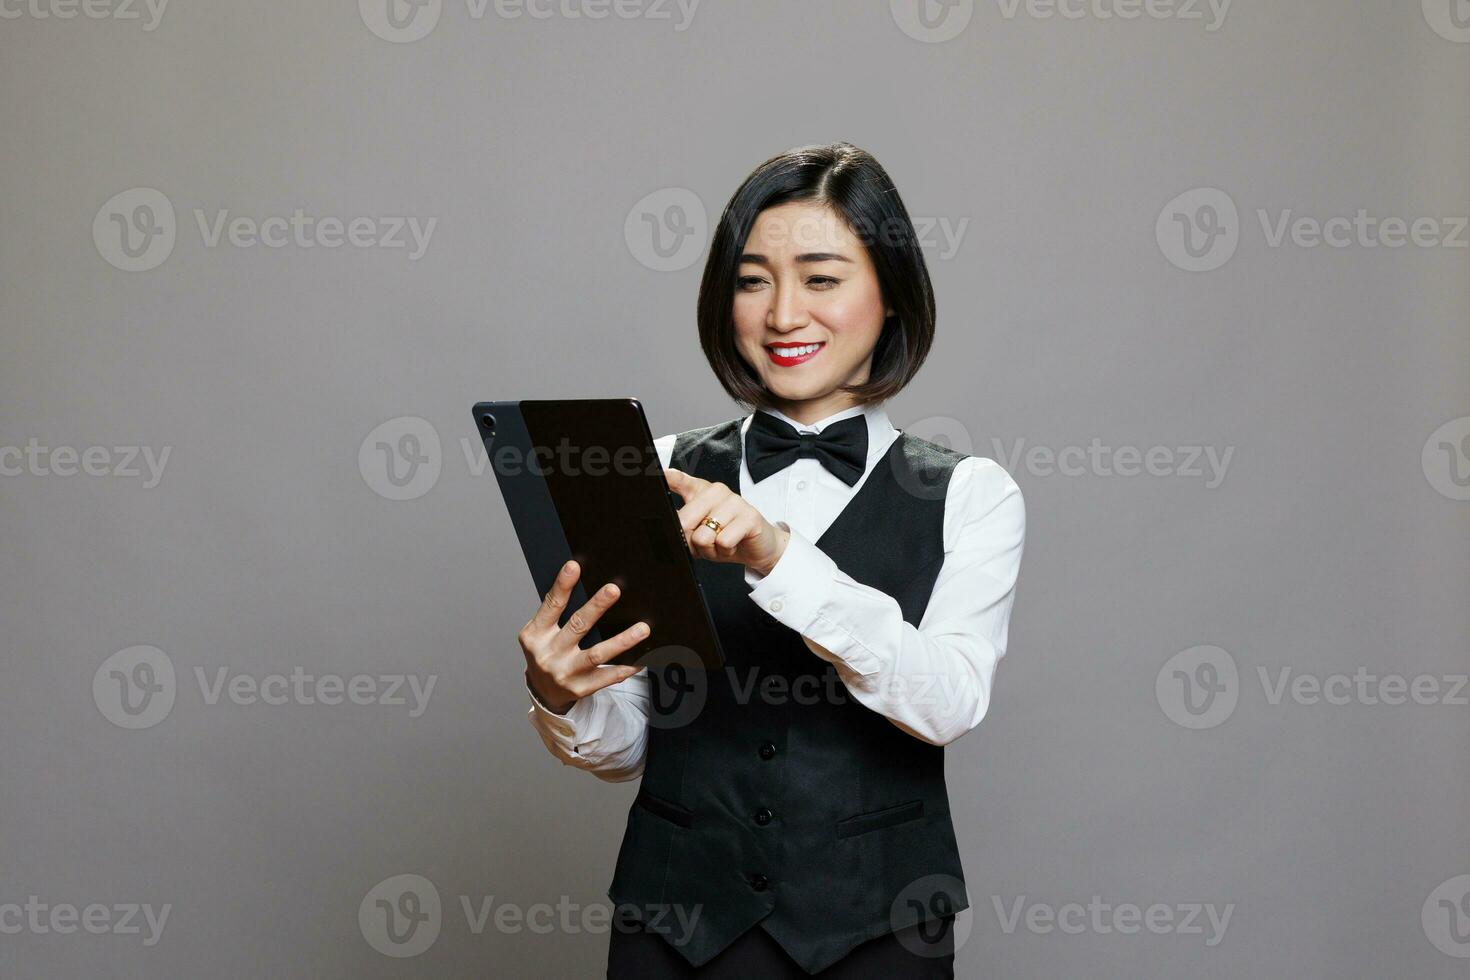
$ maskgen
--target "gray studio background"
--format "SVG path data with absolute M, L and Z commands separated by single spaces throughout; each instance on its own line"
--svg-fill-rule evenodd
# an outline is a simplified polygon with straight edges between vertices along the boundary
M 1029 532 L 1012 627 L 989 718 L 946 755 L 974 914 L 957 960 L 962 978 L 1460 978 L 1470 969 L 1470 711 L 1462 688 L 1470 629 L 1470 233 L 1470 10 L 1463 1 L 1092 4 L 1073 7 L 818 1 L 481 6 L 474 0 L 302 4 L 175 0 L 158 14 L 140 1 L 5 0 L 0 6 L 0 535 L 0 975 L 8 977 L 600 977 L 608 938 L 596 921 L 635 784 L 610 785 L 556 764 L 528 725 L 516 631 L 537 601 L 467 413 L 479 398 L 637 395 L 658 436 L 735 416 L 698 351 L 692 314 L 708 228 L 751 167 L 788 146 L 846 138 L 876 153 L 922 220 L 941 314 L 936 350 L 916 383 L 889 407 L 897 425 L 1003 461 L 1025 492 Z M 385 942 L 372 909 L 430 883 L 441 907 L 412 943 Z M 270 679 L 296 674 L 355 688 L 364 703 L 322 704 Z M 1359 218 L 1325 245 L 1299 219 Z

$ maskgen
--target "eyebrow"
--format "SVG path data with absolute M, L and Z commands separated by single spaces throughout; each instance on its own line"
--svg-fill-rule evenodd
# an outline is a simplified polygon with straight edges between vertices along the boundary
M 836 253 L 826 252 L 812 252 L 798 255 L 795 260 L 799 263 L 811 263 L 831 261 L 852 262 L 848 257 Z M 768 265 L 769 261 L 765 255 L 751 253 L 741 254 L 740 261 L 756 264 Z

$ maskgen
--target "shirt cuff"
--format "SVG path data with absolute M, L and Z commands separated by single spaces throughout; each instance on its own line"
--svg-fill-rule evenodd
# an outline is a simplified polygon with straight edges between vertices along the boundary
M 882 669 L 883 661 L 838 623 L 837 584 L 842 573 L 832 559 L 798 532 L 791 531 L 785 551 L 768 574 L 760 577 L 747 569 L 746 580 L 753 587 L 749 597 L 770 615 L 818 647 L 814 652 L 831 662 L 839 662 L 859 675 L 871 675 Z
M 531 713 L 533 721 L 539 728 L 552 734 L 555 739 L 570 751 L 575 751 L 578 732 L 583 730 L 588 714 L 592 709 L 588 698 L 581 698 L 574 702 L 565 714 L 557 714 L 544 705 L 526 681 L 526 689 L 532 703 Z
M 766 576 L 752 569 L 748 566 L 744 566 L 744 576 L 746 584 L 752 588 L 762 581 Z M 784 530 L 790 533 L 791 529 L 788 523 L 784 521 L 778 521 L 774 523 Z M 779 566 L 780 560 L 777 561 Z

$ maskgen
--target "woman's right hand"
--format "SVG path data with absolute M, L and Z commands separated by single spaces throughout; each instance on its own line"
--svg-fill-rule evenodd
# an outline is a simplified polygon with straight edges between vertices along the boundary
M 561 627 L 558 623 L 580 574 L 579 564 L 570 560 L 559 572 L 550 590 L 532 618 L 519 632 L 518 640 L 527 660 L 526 681 L 543 704 L 556 714 L 565 714 L 576 701 L 596 691 L 627 679 L 642 670 L 639 666 L 601 666 L 641 642 L 650 633 L 646 623 L 641 622 L 584 650 L 577 645 L 605 611 L 617 601 L 620 593 L 615 583 L 606 584 Z

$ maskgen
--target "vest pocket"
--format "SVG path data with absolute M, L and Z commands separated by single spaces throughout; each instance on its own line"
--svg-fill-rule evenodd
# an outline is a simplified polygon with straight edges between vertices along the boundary
M 635 803 L 652 813 L 681 827 L 688 828 L 692 827 L 694 814 L 691 810 L 678 804 L 650 794 L 641 790 L 635 798 Z
M 923 800 L 911 801 L 860 814 L 836 822 L 837 838 L 847 838 L 896 825 L 920 818 L 923 814 Z

